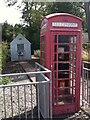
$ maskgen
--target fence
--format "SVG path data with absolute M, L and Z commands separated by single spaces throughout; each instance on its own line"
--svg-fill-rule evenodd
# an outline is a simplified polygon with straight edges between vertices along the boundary
M 35 80 L 33 81 L 35 82 L 31 82 L 12 84 L 4 85 L 0 85 L 0 115 L 1 119 L 11 118 L 12 120 L 16 119 L 20 119 L 22 120 L 24 117 L 24 119 L 33 118 L 40 118 L 40 112 L 44 118 L 52 118 L 52 88 L 51 90 L 52 84 L 51 79 L 52 79 L 51 75 L 51 71 L 47 69 L 40 65 L 41 64 L 36 63 L 36 71 L 34 72 L 20 73 L 8 74 L 4 74 L 0 75 L 1 79 L 3 77 L 10 77 L 14 76 L 14 77 L 18 76 L 22 78 L 22 76 L 31 75 L 33 75 L 34 76 L 30 78 Z M 45 75 L 48 74 L 48 77 Z
M 84 61 L 82 63 L 82 104 L 83 106 L 87 106 L 90 107 L 90 62 Z

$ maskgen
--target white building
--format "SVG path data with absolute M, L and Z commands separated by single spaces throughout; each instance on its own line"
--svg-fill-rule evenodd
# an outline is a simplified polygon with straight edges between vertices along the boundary
M 31 58 L 31 43 L 21 34 L 19 34 L 10 44 L 11 57 L 11 61 L 15 61 L 26 60 L 30 60 Z

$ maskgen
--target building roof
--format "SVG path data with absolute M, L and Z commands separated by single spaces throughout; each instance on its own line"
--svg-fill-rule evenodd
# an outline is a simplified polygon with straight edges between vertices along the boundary
M 65 15 L 69 16 L 74 17 L 82 21 L 82 19 L 74 15 L 66 13 L 52 13 L 54 14 L 47 15 L 46 18 L 48 19 L 52 17 L 61 15 Z
M 17 43 L 24 43 L 22 44 L 26 43 L 31 44 L 22 34 L 18 34 L 11 42 L 10 44 Z

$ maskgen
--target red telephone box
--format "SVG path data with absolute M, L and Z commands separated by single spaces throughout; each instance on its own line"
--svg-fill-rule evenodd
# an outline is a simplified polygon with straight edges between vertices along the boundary
M 56 14 L 51 14 L 43 18 L 43 19 L 41 23 L 40 42 L 40 48 L 41 54 L 40 61 L 42 65 L 43 65 L 52 71 L 52 96 L 53 104 L 52 102 L 53 115 L 57 115 L 69 113 L 78 111 L 80 108 L 80 87 L 81 69 L 81 46 L 82 24 L 82 20 L 79 18 L 73 15 L 64 13 L 54 13 Z

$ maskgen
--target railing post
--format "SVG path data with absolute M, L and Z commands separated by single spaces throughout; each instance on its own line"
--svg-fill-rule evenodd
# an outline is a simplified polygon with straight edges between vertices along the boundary
M 27 116 L 26 105 L 26 86 L 24 84 L 23 88 L 24 86 L 24 105 L 25 117 L 27 120 Z
M 84 98 L 84 62 L 82 60 L 82 106 L 84 106 L 84 100 L 83 102 Z
M 33 103 L 32 94 L 33 96 L 32 89 L 32 84 L 31 86 L 31 117 L 33 120 Z
M 38 119 L 40 119 L 40 106 L 39 101 L 40 103 L 39 94 L 39 84 L 37 84 L 36 87 L 36 97 L 37 109 Z M 37 63 L 35 63 L 35 70 L 37 73 Z M 38 75 L 36 73 L 36 81 L 38 81 L 38 77 L 37 79 Z
M 37 73 L 37 64 L 35 62 L 35 70 Z
M 5 87 L 3 87 L 3 94 L 4 102 L 4 106 L 5 118 L 6 120 L 6 105 L 5 94 Z
M 50 72 L 50 117 L 52 120 L 52 72 Z
M 13 104 L 12 93 L 12 86 L 10 87 L 11 97 L 11 108 L 12 116 L 12 120 L 13 120 Z
M 17 86 L 17 90 L 18 102 L 18 110 L 19 120 L 20 120 L 20 100 L 19 91 L 19 89 L 20 91 L 19 86 Z
M 38 112 L 38 119 L 40 119 L 40 105 L 39 92 L 39 84 L 37 84 L 37 100 Z

